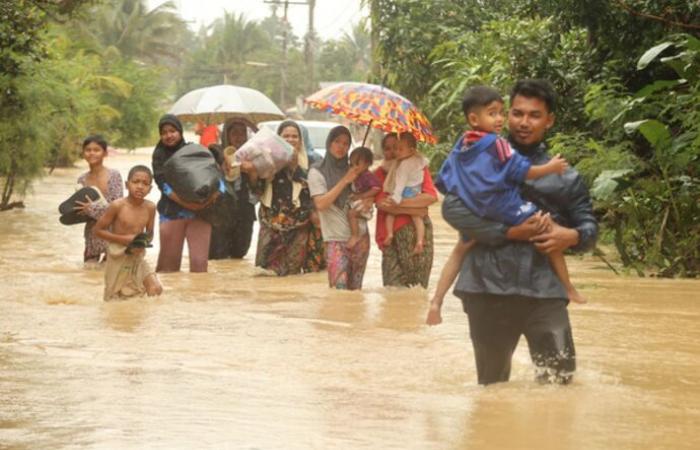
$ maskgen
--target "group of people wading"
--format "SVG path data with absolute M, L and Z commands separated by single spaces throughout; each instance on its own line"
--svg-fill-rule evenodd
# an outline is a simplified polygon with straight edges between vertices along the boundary
M 444 195 L 443 216 L 461 235 L 442 273 L 426 321 L 432 325 L 442 322 L 440 311 L 443 297 L 458 275 L 455 291 L 468 318 L 480 384 L 509 380 L 511 356 L 521 334 L 525 335 L 541 380 L 568 383 L 575 368 L 575 354 L 567 307 L 569 299 L 583 301 L 570 283 L 561 253 L 567 249 L 582 251 L 592 248 L 597 237 L 597 226 L 587 189 L 579 175 L 560 158 L 550 158 L 543 140 L 554 123 L 556 96 L 548 82 L 541 80 L 521 80 L 511 89 L 507 141 L 496 136 L 505 120 L 502 97 L 488 89 L 470 91 L 462 104 L 466 120 L 472 129 L 461 136 L 436 180 Z M 327 270 L 330 288 L 360 290 L 371 245 L 366 217 L 356 224 L 358 213 L 377 208 L 375 240 L 382 254 L 382 278 L 384 286 L 427 286 L 433 262 L 433 231 L 427 208 L 439 199 L 431 174 L 416 152 L 416 139 L 409 133 L 389 133 L 380 141 L 384 161 L 370 174 L 372 195 L 361 195 L 370 156 L 351 158 L 352 153 L 368 155 L 363 147 L 351 149 L 351 131 L 340 125 L 330 130 L 323 159 L 307 150 L 302 127 L 290 119 L 281 123 L 276 131 L 293 149 L 292 161 L 270 179 L 260 180 L 246 163 L 240 165 L 241 176 L 226 182 L 206 202 L 194 204 L 182 200 L 166 183 L 162 169 L 167 160 L 186 144 L 181 123 L 175 116 L 165 115 L 158 124 L 160 139 L 152 155 L 152 177 L 161 193 L 157 206 L 161 247 L 155 272 L 179 272 L 185 240 L 188 244 L 190 272 L 206 272 L 208 259 L 241 258 L 248 254 L 258 205 L 259 232 L 254 264 L 282 276 Z M 78 181 L 98 187 L 109 202 L 122 196 L 119 173 L 102 166 L 107 144 L 87 139 L 82 150 L 91 170 Z M 514 185 L 518 202 L 503 202 L 503 208 L 516 208 L 513 215 L 501 220 L 474 209 L 475 190 L 490 188 L 489 182 L 499 192 L 508 192 L 507 183 Z M 239 119 L 225 122 L 220 143 L 209 146 L 224 174 L 231 166 L 223 149 L 242 146 L 254 125 Z M 87 224 L 85 260 L 98 260 L 107 247 L 89 231 L 95 221 Z M 480 152 L 485 152 L 484 166 L 470 172 L 465 169 Z M 100 210 L 89 202 L 81 207 L 90 217 L 99 218 Z M 404 175 L 398 170 L 407 159 L 414 158 L 413 173 Z M 204 212 L 213 208 L 226 219 L 210 221 Z M 511 171 L 498 178 L 502 166 Z M 489 202 L 500 202 L 501 198 L 491 196 Z M 519 153 L 514 160 L 510 146 Z

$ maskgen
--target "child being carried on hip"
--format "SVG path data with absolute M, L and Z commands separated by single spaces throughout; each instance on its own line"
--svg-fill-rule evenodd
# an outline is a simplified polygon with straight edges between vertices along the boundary
M 350 155 L 350 165 L 363 168 L 361 172 L 354 181 L 351 186 L 352 194 L 349 200 L 349 206 L 347 215 L 351 231 L 351 236 L 347 243 L 348 248 L 354 247 L 359 241 L 361 236 L 360 227 L 360 221 L 366 221 L 371 219 L 373 210 L 372 202 L 368 202 L 367 199 L 373 199 L 381 190 L 382 185 L 379 179 L 373 173 L 368 170 L 373 162 L 373 153 L 368 147 L 356 147 Z
M 402 199 L 408 199 L 413 198 L 420 194 L 423 182 L 424 169 L 428 164 L 428 160 L 417 152 L 417 139 L 410 133 L 404 132 L 399 134 L 396 160 L 392 160 L 383 186 L 384 192 L 389 193 L 393 202 L 400 206 Z M 416 242 L 413 250 L 413 254 L 420 254 L 424 251 L 425 239 L 425 227 L 422 216 L 411 216 L 416 232 Z M 384 247 L 392 244 L 395 216 L 391 214 L 386 214 L 385 222 L 387 233 L 384 243 Z

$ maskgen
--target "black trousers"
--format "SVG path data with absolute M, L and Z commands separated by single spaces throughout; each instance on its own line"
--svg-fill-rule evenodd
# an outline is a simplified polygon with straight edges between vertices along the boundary
M 256 219 L 255 214 L 255 207 L 248 202 L 244 202 L 237 208 L 235 217 L 229 218 L 227 222 L 219 224 L 213 225 L 210 242 L 209 259 L 243 258 L 249 250 L 252 237 L 254 223 Z
M 457 292 L 462 301 L 464 310 L 469 319 L 470 335 L 473 344 L 479 384 L 487 384 L 508 381 L 510 376 L 512 356 L 521 335 L 525 335 L 532 360 L 537 368 L 537 380 L 543 383 L 570 383 L 575 369 L 575 351 L 567 308 L 568 301 L 564 299 L 541 299 L 529 297 L 463 293 Z

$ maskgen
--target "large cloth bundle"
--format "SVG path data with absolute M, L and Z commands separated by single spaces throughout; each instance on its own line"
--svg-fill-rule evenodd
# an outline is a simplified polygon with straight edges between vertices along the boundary
M 200 203 L 205 201 L 215 192 L 219 189 L 220 180 L 222 175 L 213 155 L 208 149 L 198 144 L 192 143 L 186 145 L 173 154 L 167 161 L 164 166 L 166 181 L 180 198 L 188 202 Z
M 257 172 L 258 177 L 264 179 L 272 179 L 276 173 L 290 163 L 293 152 L 293 148 L 279 136 L 267 128 L 262 128 L 235 152 L 233 163 L 234 167 L 245 161 L 251 162 L 254 166 Z

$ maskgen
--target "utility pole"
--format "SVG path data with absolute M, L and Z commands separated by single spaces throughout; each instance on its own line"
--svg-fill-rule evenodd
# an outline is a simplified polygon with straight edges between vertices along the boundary
M 288 20 L 288 9 L 289 5 L 310 5 L 309 2 L 282 0 L 264 0 L 264 3 L 278 6 L 283 5 L 283 21 L 284 27 L 283 32 L 282 53 L 282 63 L 280 69 L 280 75 L 281 79 L 280 86 L 280 106 L 284 109 L 286 102 L 286 97 L 287 79 L 286 75 L 287 69 L 287 53 L 289 25 Z M 310 2 L 315 3 L 315 0 L 309 0 Z
M 308 93 L 311 93 L 315 91 L 314 62 L 314 52 L 316 43 L 316 39 L 314 29 L 314 11 L 316 0 L 308 0 L 309 9 L 308 20 L 308 29 L 305 41 L 305 60 L 308 73 Z

